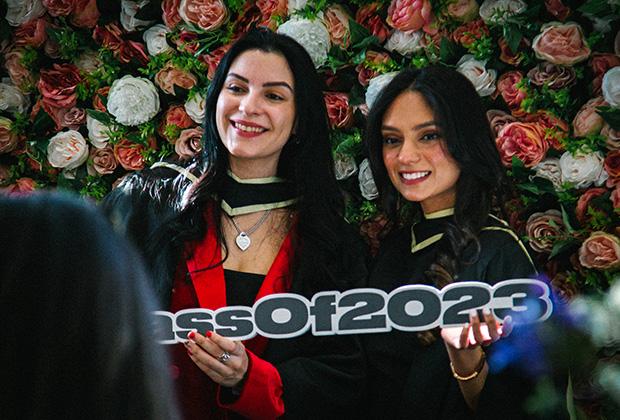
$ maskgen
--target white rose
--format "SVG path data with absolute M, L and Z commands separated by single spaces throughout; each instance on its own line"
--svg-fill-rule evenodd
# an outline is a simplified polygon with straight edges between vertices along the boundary
M 565 152 L 560 158 L 560 166 L 563 182 L 568 182 L 574 185 L 574 187 L 579 189 L 588 187 L 593 184 L 600 186 L 607 180 L 608 175 L 604 169 L 603 164 L 604 159 L 600 152 L 590 153 L 578 153 L 574 156 L 569 152 Z
M 364 198 L 368 200 L 372 200 L 378 197 L 378 192 L 373 176 L 368 158 L 365 158 L 359 166 L 358 180 L 361 193 Z
M 121 5 L 120 21 L 124 29 L 129 32 L 133 32 L 151 25 L 155 21 L 146 21 L 134 18 L 134 17 L 140 9 L 146 6 L 150 3 L 150 0 L 143 0 L 136 2 L 137 1 L 122 0 Z
M 164 52 L 170 51 L 173 49 L 168 44 L 166 38 L 166 34 L 170 31 L 168 27 L 162 24 L 157 24 L 147 29 L 143 34 L 143 38 L 147 46 L 147 49 L 150 55 L 154 56 Z
M 480 96 L 487 96 L 492 94 L 495 90 L 496 75 L 496 70 L 492 69 L 485 69 L 486 61 L 476 60 L 473 55 L 467 54 L 461 58 L 457 64 L 457 71 L 466 76 L 472 83 Z
M 42 4 L 42 0 L 6 0 L 7 8 L 6 19 L 11 26 L 18 26 L 29 21 L 40 17 L 44 15 L 47 9 Z
M 506 21 L 507 17 L 523 12 L 526 8 L 527 4 L 520 0 L 485 0 L 479 9 L 479 13 L 484 22 L 488 24 L 500 24 Z
M 185 110 L 192 120 L 198 124 L 203 124 L 205 117 L 205 97 L 201 94 L 197 92 L 192 98 L 188 99 L 184 105 Z
M 404 32 L 396 29 L 385 44 L 385 48 L 390 51 L 395 51 L 404 56 L 422 49 L 420 42 L 423 36 L 423 31 L 408 31 Z
M 562 180 L 560 164 L 560 160 L 557 158 L 546 158 L 536 165 L 532 169 L 536 171 L 535 175 L 530 177 L 531 180 L 534 177 L 538 177 L 542 178 L 547 179 L 552 182 L 553 185 L 556 190 L 559 190 L 562 184 Z
M 74 64 L 81 70 L 86 73 L 91 73 L 97 70 L 102 65 L 102 61 L 100 60 L 96 51 L 89 50 L 80 55 L 75 61 Z
M 96 119 L 91 117 L 90 115 L 87 115 L 87 120 L 88 138 L 93 146 L 99 149 L 105 148 L 108 144 L 110 132 L 114 127 L 110 128 Z
M 126 75 L 120 79 L 115 80 L 112 85 L 109 92 L 107 106 L 108 110 L 116 119 L 121 124 L 131 126 L 135 126 L 148 121 L 156 115 L 160 108 L 160 102 L 156 87 L 151 81 L 145 78 L 134 77 L 130 75 Z
M 292 15 L 295 11 L 300 10 L 306 7 L 308 0 L 288 0 L 288 6 L 287 4 L 288 10 L 288 16 Z
M 70 170 L 78 167 L 86 161 L 89 155 L 87 143 L 83 137 L 78 131 L 73 130 L 69 130 L 58 133 L 50 139 L 47 149 L 47 159 L 52 166 L 58 168 L 63 168 Z
M 15 114 L 19 113 L 20 114 L 24 113 L 28 108 L 30 104 L 29 98 L 23 94 L 20 90 L 7 80 L 7 82 L 0 83 L 0 111 L 10 112 Z
M 289 36 L 303 46 L 310 56 L 316 68 L 320 67 L 327 60 L 328 52 L 330 48 L 330 35 L 322 21 L 321 17 L 313 21 L 306 19 L 293 18 L 283 24 L 278 28 L 277 32 Z
M 620 66 L 616 66 L 606 72 L 603 78 L 602 85 L 602 91 L 606 102 L 611 106 L 616 108 L 620 108 Z
M 390 72 L 383 74 L 379 75 L 369 80 L 369 83 L 366 91 L 365 98 L 366 104 L 370 110 L 371 108 L 382 89 L 389 84 L 392 80 L 399 72 Z
M 343 180 L 348 178 L 354 174 L 357 170 L 357 166 L 354 158 L 350 155 L 340 155 L 336 156 L 334 168 L 335 168 L 335 175 L 337 180 Z

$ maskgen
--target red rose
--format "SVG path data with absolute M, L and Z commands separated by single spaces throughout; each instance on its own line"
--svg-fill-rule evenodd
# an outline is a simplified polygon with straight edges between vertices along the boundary
M 187 160 L 192 158 L 202 151 L 202 143 L 203 129 L 199 127 L 194 128 L 184 129 L 180 134 L 175 143 L 175 151 L 181 160 Z
M 373 35 L 378 39 L 381 44 L 383 44 L 390 34 L 390 30 L 385 24 L 381 17 L 376 12 L 382 7 L 381 3 L 374 2 L 363 6 L 358 9 L 355 19 L 357 23 L 364 27 Z
M 73 12 L 75 8 L 76 4 L 76 0 L 42 0 L 43 6 L 47 8 L 50 15 L 55 17 L 62 16 L 67 16 Z
M 179 51 L 183 52 L 187 52 L 193 54 L 197 52 L 200 46 L 198 42 L 198 35 L 194 32 L 183 30 L 179 33 L 178 37 L 173 39 Z
M 355 67 L 358 72 L 358 79 L 359 83 L 363 86 L 368 86 L 369 80 L 377 76 L 380 72 L 376 68 L 383 64 L 387 64 L 390 60 L 390 56 L 386 53 L 367 50 L 365 56 L 364 62 Z
M 161 6 L 163 13 L 162 18 L 166 26 L 172 29 L 176 27 L 182 20 L 178 12 L 179 6 L 181 0 L 163 0 Z
M 470 47 L 475 41 L 481 38 L 490 35 L 489 30 L 485 23 L 482 19 L 478 19 L 464 24 L 455 29 L 452 34 L 452 37 L 455 42 L 460 44 L 466 48 Z
M 150 60 L 148 55 L 145 50 L 145 46 L 141 43 L 127 40 L 122 43 L 118 52 L 118 58 L 120 62 L 125 64 L 130 63 L 133 59 L 141 66 L 145 66 Z
M 127 139 L 123 139 L 114 146 L 114 156 L 124 169 L 130 171 L 143 169 L 145 165 L 144 157 L 143 154 L 146 148 L 141 144 L 133 143 Z
M 77 96 L 76 92 L 77 86 L 82 80 L 78 69 L 74 64 L 53 64 L 53 69 L 42 69 L 40 72 L 40 79 L 38 83 L 38 88 L 43 98 L 42 100 L 44 105 L 48 105 L 60 108 L 69 108 L 74 106 L 77 101 Z
M 594 74 L 594 78 L 592 81 L 592 89 L 593 95 L 601 95 L 601 86 L 604 75 L 609 69 L 620 65 L 620 57 L 614 54 L 604 53 L 594 53 L 589 63 Z
M 93 105 L 94 109 L 95 109 L 102 112 L 107 112 L 107 108 L 104 104 L 103 99 L 107 99 L 108 94 L 110 89 L 110 86 L 106 86 L 101 88 L 97 90 L 93 98 Z
M 578 221 L 583 225 L 587 223 L 590 217 L 587 213 L 590 203 L 594 198 L 603 195 L 608 191 L 604 188 L 591 188 L 584 192 L 581 196 L 578 201 L 575 210 L 575 214 Z
M 616 186 L 620 185 L 620 150 L 615 150 L 608 152 L 606 157 L 604 161 L 604 167 L 606 172 L 608 173 L 609 177 L 606 183 L 607 187 L 612 188 Z
M 2 189 L 2 191 L 8 194 L 26 194 L 31 192 L 36 189 L 36 182 L 31 178 L 24 177 L 19 179 L 14 183 Z
M 231 44 L 226 44 L 212 51 L 208 54 L 203 54 L 198 58 L 208 67 L 207 78 L 212 81 L 215 72 L 221 60 L 226 53 L 230 49 Z
M 77 0 L 76 8 L 75 8 L 73 16 L 71 18 L 71 23 L 77 27 L 84 28 L 93 28 L 97 23 L 100 17 L 100 13 L 97 7 L 97 0 Z
M 31 46 L 37 48 L 44 44 L 47 39 L 46 26 L 46 21 L 41 18 L 37 19 L 34 19 L 23 24 L 15 30 L 14 34 L 16 46 Z
M 619 211 L 620 207 L 620 185 L 617 185 L 615 189 L 612 192 L 610 196 L 610 200 L 612 201 L 612 205 L 615 210 L 616 208 L 616 211 Z
M 547 10 L 554 18 L 563 21 L 571 14 L 571 9 L 563 4 L 561 0 L 545 0 L 544 2 Z
M 96 42 L 104 47 L 113 51 L 117 51 L 120 47 L 123 41 L 122 39 L 123 31 L 116 23 L 113 22 L 102 26 L 97 25 L 93 32 L 93 38 Z
M 511 110 L 512 114 L 517 117 L 525 115 L 525 113 L 521 108 L 521 103 L 526 97 L 526 90 L 516 87 L 523 79 L 523 74 L 518 71 L 510 71 L 503 74 L 498 80 L 497 85 L 497 89 L 508 106 Z
M 530 168 L 538 164 L 544 158 L 548 148 L 548 144 L 544 139 L 545 135 L 544 130 L 538 123 L 531 123 L 513 122 L 504 126 L 499 133 L 496 139 L 496 144 L 504 165 L 510 167 L 512 163 L 512 157 L 514 156 L 520 159 L 526 167 Z
M 349 103 L 349 99 L 347 93 L 335 92 L 325 92 L 324 97 L 327 109 L 330 125 L 333 129 L 337 128 L 341 129 L 350 127 L 353 123 L 353 110 Z
M 547 111 L 540 110 L 533 114 L 528 114 L 525 118 L 525 122 L 536 122 L 542 126 L 545 132 L 545 139 L 549 144 L 550 147 L 562 151 L 564 148 L 561 141 L 567 137 L 570 129 L 568 123 Z

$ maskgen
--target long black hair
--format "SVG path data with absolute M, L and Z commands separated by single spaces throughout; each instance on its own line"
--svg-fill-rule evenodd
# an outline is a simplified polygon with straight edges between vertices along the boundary
M 370 111 L 367 124 L 366 137 L 371 166 L 383 207 L 391 219 L 395 221 L 399 207 L 400 195 L 389 179 L 382 157 L 383 140 L 381 130 L 384 114 L 398 96 L 406 91 L 416 92 L 422 95 L 438 121 L 447 150 L 456 162 L 460 170 L 460 175 L 456 185 L 456 197 L 454 223 L 450 225 L 446 233 L 451 249 L 439 254 L 434 274 L 430 273 L 437 285 L 442 286 L 454 276 L 463 262 L 463 250 L 472 243 L 479 249 L 478 235 L 489 214 L 495 196 L 502 193 L 505 181 L 505 175 L 482 102 L 474 87 L 466 77 L 454 70 L 443 66 L 436 65 L 418 69 L 406 69 L 399 73 L 382 91 Z M 418 213 L 421 208 L 416 204 Z
M 153 336 L 150 312 L 156 308 L 155 297 L 149 289 L 144 267 L 138 255 L 124 239 L 114 233 L 102 214 L 93 208 L 68 197 L 41 193 L 37 196 L 14 198 L 0 197 L 0 323 L 3 335 L 0 347 L 0 360 L 4 361 L 0 374 L 2 418 L 105 418 L 114 419 L 137 418 L 167 419 L 178 418 L 169 376 L 161 367 L 166 365 L 166 355 Z
M 278 164 L 277 175 L 293 183 L 299 200 L 294 208 L 298 212 L 293 265 L 293 289 L 302 293 L 311 293 L 324 287 L 338 287 L 339 281 L 327 268 L 328 262 L 334 257 L 341 258 L 340 251 L 343 200 L 334 176 L 334 166 L 329 137 L 329 124 L 322 92 L 322 84 L 310 57 L 303 47 L 288 36 L 276 34 L 264 28 L 252 30 L 233 44 L 220 63 L 208 90 L 205 107 L 204 142 L 201 166 L 204 172 L 188 196 L 186 207 L 161 230 L 160 240 L 172 240 L 178 256 L 183 244 L 203 237 L 207 229 L 216 229 L 218 239 L 221 244 L 220 209 L 214 205 L 216 226 L 207 226 L 204 217 L 205 205 L 217 198 L 217 191 L 229 167 L 228 153 L 219 136 L 216 124 L 216 111 L 217 101 L 230 67 L 236 58 L 245 52 L 255 50 L 279 54 L 285 58 L 294 77 L 295 105 L 296 113 L 295 132 L 283 148 Z M 154 241 L 152 249 L 146 253 L 150 260 L 156 260 L 160 243 Z M 172 284 L 164 284 L 157 289 L 169 291 Z M 164 281 L 171 281 L 168 276 L 156 276 Z

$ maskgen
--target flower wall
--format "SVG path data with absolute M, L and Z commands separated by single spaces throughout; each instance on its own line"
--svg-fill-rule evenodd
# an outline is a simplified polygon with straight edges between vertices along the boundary
M 0 186 L 6 193 L 55 188 L 70 189 L 99 200 L 125 175 L 162 159 L 188 160 L 200 151 L 205 93 L 218 62 L 234 40 L 256 24 L 290 35 L 306 47 L 325 82 L 324 93 L 330 119 L 337 176 L 349 199 L 347 218 L 359 227 L 374 248 L 386 224 L 375 201 L 377 194 L 361 139 L 365 116 L 378 92 L 399 69 L 409 66 L 422 67 L 437 61 L 456 68 L 472 81 L 485 102 L 502 160 L 517 190 L 513 199 L 505 204 L 514 230 L 527 239 L 556 289 L 566 298 L 608 289 L 620 271 L 620 68 L 619 1 L 592 0 L 579 2 L 555 0 L 523 2 L 519 0 L 475 1 L 390 1 L 180 0 L 105 1 L 89 0 L 2 0 L 0 6 Z

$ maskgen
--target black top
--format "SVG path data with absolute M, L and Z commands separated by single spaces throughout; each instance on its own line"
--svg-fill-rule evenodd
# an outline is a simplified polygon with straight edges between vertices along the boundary
M 224 269 L 224 274 L 226 289 L 226 301 L 228 306 L 246 306 L 251 307 L 254 303 L 256 297 L 266 275 Z
M 362 335 L 362 341 L 367 353 L 369 368 L 369 413 L 371 418 L 456 419 L 473 417 L 462 396 L 456 379 L 452 378 L 448 355 L 443 341 L 440 336 L 429 346 L 422 345 L 416 333 L 393 330 L 389 333 Z M 440 218 L 420 221 L 413 229 L 409 226 L 393 232 L 383 243 L 370 274 L 368 286 L 389 291 L 407 284 L 430 284 L 424 273 L 435 260 L 439 249 L 448 246 L 447 239 L 440 236 L 452 215 Z M 479 235 L 481 248 L 479 257 L 475 263 L 464 268 L 457 276 L 457 280 L 482 281 L 493 284 L 499 281 L 522 277 L 531 277 L 535 272 L 535 268 L 525 248 L 515 235 L 501 220 L 489 217 L 486 228 Z M 508 368 L 501 373 L 490 373 L 480 398 L 477 417 L 484 418 L 523 418 L 524 414 L 520 408 L 530 385 L 526 379 Z M 495 371 L 492 353 L 488 358 L 491 372 Z M 486 348 L 487 354 L 493 351 L 494 345 Z M 511 336 L 502 340 L 510 340 L 516 335 L 514 331 Z

